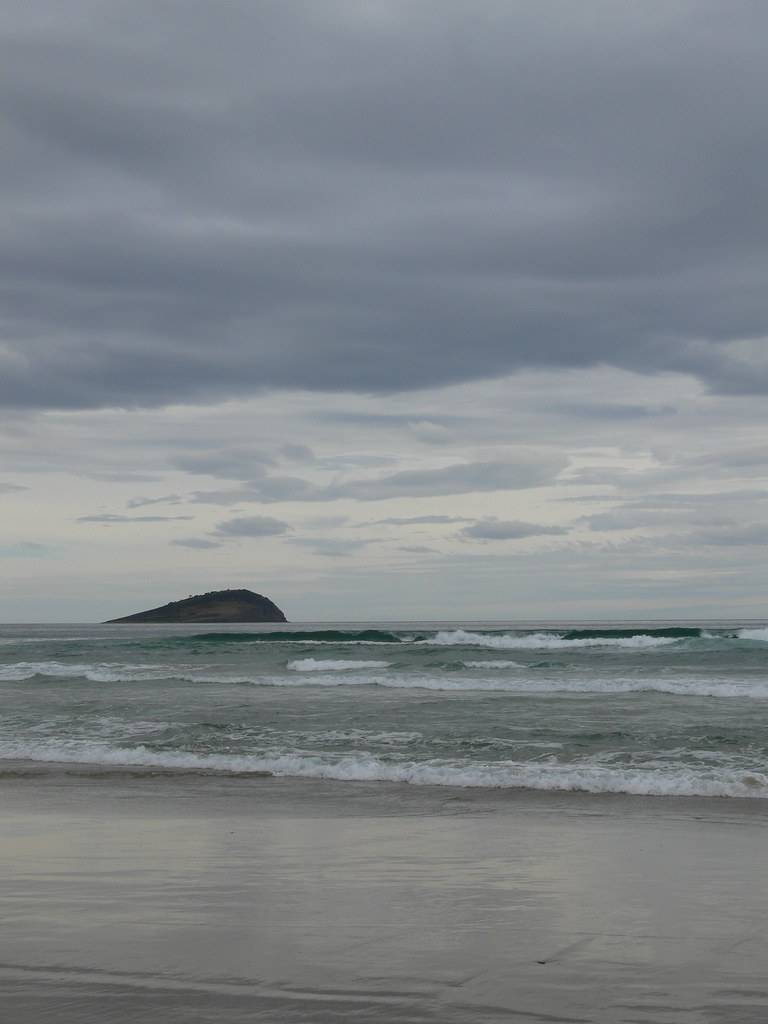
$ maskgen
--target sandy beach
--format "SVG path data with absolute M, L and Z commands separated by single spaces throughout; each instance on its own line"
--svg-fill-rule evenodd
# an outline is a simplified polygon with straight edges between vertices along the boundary
M 0 793 L 0 1011 L 8 1022 L 249 1021 L 491 1022 L 603 1022 L 607 1024 L 694 1024 L 764 1022 L 768 1014 L 766 811 L 765 802 L 448 790 L 420 787 L 20 765 L 6 765 Z

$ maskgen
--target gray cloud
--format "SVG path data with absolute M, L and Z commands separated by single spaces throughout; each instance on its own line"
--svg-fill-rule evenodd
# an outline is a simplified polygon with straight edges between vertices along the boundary
M 111 483 L 154 483 L 162 481 L 162 477 L 157 474 L 153 474 L 138 472 L 134 472 L 127 470 L 122 470 L 117 472 L 103 471 L 93 471 L 83 472 L 79 474 L 86 478 Z
M 768 524 L 762 523 L 731 524 L 695 530 L 689 535 L 689 540 L 696 544 L 721 547 L 746 546 L 754 545 L 763 546 L 768 542 Z
M 0 494 L 7 494 L 21 492 L 29 489 L 24 486 L 11 483 L 0 482 Z
M 612 547 L 615 533 L 627 532 L 630 544 L 646 544 L 649 550 L 666 549 L 671 570 L 681 559 L 697 552 L 702 564 L 725 556 L 733 563 L 737 548 L 764 547 L 768 537 L 768 529 L 765 525 L 765 504 L 768 499 L 768 490 L 761 488 L 740 488 L 723 491 L 692 491 L 651 493 L 634 497 L 610 509 L 581 517 L 577 522 L 605 535 L 602 542 Z M 744 465 L 752 466 L 752 459 L 745 457 Z M 626 537 L 618 543 L 627 543 Z M 741 475 L 737 468 L 735 476 Z M 634 531 L 648 531 L 643 534 Z
M 440 469 L 424 470 L 406 470 L 372 480 L 359 480 L 330 486 L 327 490 L 339 497 L 348 497 L 366 501 L 402 496 L 435 496 L 474 492 L 487 492 L 530 488 L 549 484 L 567 464 L 567 459 L 553 455 L 514 461 L 494 461 L 454 464 Z
M 152 498 L 141 496 L 128 500 L 126 504 L 128 508 L 132 509 L 159 504 L 178 504 L 183 500 L 181 496 L 177 494 L 168 494 Z
M 635 403 L 602 402 L 570 402 L 553 403 L 553 411 L 562 412 L 569 416 L 592 419 L 614 421 L 653 419 L 674 415 L 678 412 L 673 406 L 665 405 L 643 405 Z
M 515 460 L 458 463 L 437 469 L 405 470 L 379 477 L 355 479 L 320 485 L 301 478 L 273 475 L 249 482 L 245 487 L 228 490 L 194 492 L 190 500 L 197 503 L 230 504 L 245 501 L 268 503 L 287 501 L 330 501 L 344 499 L 375 501 L 401 497 L 441 496 L 474 492 L 488 492 L 531 488 L 551 484 L 567 463 L 568 459 L 555 455 L 522 456 Z
M 337 528 L 346 524 L 348 520 L 348 516 L 336 515 L 321 516 L 323 515 L 304 519 L 302 525 L 309 529 L 320 529 L 320 530 Z
M 655 486 L 672 484 L 679 481 L 684 477 L 694 475 L 687 469 L 679 465 L 673 465 L 641 469 L 606 467 L 586 467 L 574 471 L 560 482 L 578 486 L 608 486 L 627 491 L 638 490 Z
M 365 526 L 389 525 L 396 526 L 423 525 L 433 525 L 451 524 L 463 522 L 472 522 L 473 520 L 466 517 L 453 516 L 449 515 L 419 515 L 421 516 L 399 517 L 391 517 L 373 521 L 372 522 L 358 525 Z
M 318 421 L 355 426 L 392 429 L 412 428 L 427 422 L 438 427 L 462 427 L 475 422 L 475 418 L 461 415 L 430 415 L 427 419 L 422 411 L 416 410 L 410 413 L 380 413 L 361 410 L 350 410 L 334 409 L 332 410 L 317 410 L 311 417 Z
M 768 9 L 749 0 L 611 3 L 596 0 L 483 4 L 483 17 L 459 0 L 424 0 L 417 7 L 394 0 L 375 17 L 369 5 L 330 0 L 320 5 L 232 0 L 225 13 L 201 0 L 119 3 L 116 17 L 90 3 L 8 0 L 0 49 L 4 176 L 0 249 L 3 319 L 0 335 L 0 402 L 12 406 L 75 408 L 213 400 L 275 388 L 387 392 L 502 374 L 526 367 L 584 367 L 605 363 L 646 372 L 690 372 L 723 393 L 759 393 L 768 389 L 767 196 L 768 137 L 763 129 Z
M 314 554 L 332 558 L 347 557 L 359 551 L 375 541 L 373 539 L 325 538 L 292 538 L 289 543 L 309 549 Z
M 173 458 L 171 465 L 188 473 L 218 477 L 223 479 L 247 481 L 265 476 L 267 469 L 276 466 L 275 458 L 264 452 L 245 448 L 227 447 L 228 448 L 178 456 Z M 318 457 L 306 446 L 299 444 L 286 444 L 280 448 L 279 453 L 285 461 L 306 465 L 319 470 L 341 470 L 349 468 L 371 468 L 390 465 L 396 462 L 392 457 L 365 453 L 346 453 L 330 456 Z
M 177 455 L 172 461 L 174 467 L 189 473 L 219 477 L 226 479 L 245 479 L 263 474 L 268 466 L 275 465 L 272 457 L 261 451 L 233 448 L 219 451 Z
M 410 425 L 409 430 L 412 437 L 425 444 L 438 445 L 449 445 L 456 437 L 456 432 L 429 419 L 424 419 Z
M 721 468 L 730 471 L 741 469 L 768 469 L 768 445 L 759 445 L 743 449 L 714 451 L 692 459 L 690 464 L 696 467 L 715 468 Z
M 393 465 L 396 463 L 396 459 L 390 456 L 364 453 L 345 453 L 340 455 L 328 456 L 315 460 L 317 468 L 335 471 L 353 468 L 375 468 Z
M 672 523 L 688 524 L 692 521 L 705 521 L 710 525 L 727 525 L 730 520 L 711 513 L 706 507 L 649 508 L 640 506 L 628 505 L 613 510 L 582 517 L 581 522 L 585 523 L 591 530 L 608 532 L 628 530 L 667 527 Z
M 219 542 L 202 538 L 181 538 L 171 541 L 172 545 L 185 547 L 193 549 L 208 549 L 219 548 L 223 545 Z
M 306 445 L 293 443 L 286 443 L 281 447 L 280 452 L 283 457 L 290 461 L 301 463 L 311 463 L 315 461 L 315 456 L 312 450 Z
M 82 523 L 100 523 L 107 524 L 130 523 L 153 523 L 184 520 L 191 520 L 195 517 L 188 515 L 162 516 L 135 516 L 116 514 L 96 514 L 77 517 L 77 522 Z
M 295 500 L 331 500 L 318 496 L 321 490 L 302 478 L 277 476 L 265 476 L 263 480 L 251 481 L 244 486 L 226 489 L 194 492 L 189 496 L 189 500 L 194 503 L 221 505 L 231 505 L 243 502 L 256 502 L 271 503 Z
M 467 540 L 514 540 L 537 536 L 550 535 L 563 535 L 568 533 L 568 528 L 557 526 L 551 526 L 521 521 L 505 521 L 491 518 L 481 520 L 461 530 L 458 536 Z
M 248 516 L 235 518 L 218 523 L 216 527 L 216 534 L 222 537 L 233 538 L 264 537 L 281 535 L 287 533 L 290 529 L 288 524 L 275 518 L 260 516 Z
M 652 493 L 634 498 L 623 507 L 632 509 L 669 509 L 688 508 L 701 509 L 716 505 L 768 500 L 768 490 L 756 488 L 731 490 L 698 492 L 670 492 Z M 567 501 L 582 500 L 569 497 L 557 500 Z M 599 501 L 613 500 L 600 497 Z

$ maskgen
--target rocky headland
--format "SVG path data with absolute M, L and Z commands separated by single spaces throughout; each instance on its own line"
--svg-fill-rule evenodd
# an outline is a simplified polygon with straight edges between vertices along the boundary
M 285 614 L 269 598 L 245 589 L 233 589 L 210 592 L 169 603 L 163 606 L 107 621 L 111 623 L 268 623 L 287 622 Z

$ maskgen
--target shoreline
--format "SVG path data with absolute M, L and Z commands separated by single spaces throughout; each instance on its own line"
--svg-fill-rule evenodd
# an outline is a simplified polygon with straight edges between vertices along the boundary
M 218 781 L 222 796 L 226 795 L 222 783 L 228 783 L 232 787 L 261 783 L 289 787 L 292 794 L 308 791 L 318 794 L 365 794 L 374 807 L 377 795 L 387 800 L 399 793 L 404 802 L 441 804 L 447 801 L 462 801 L 480 808 L 484 804 L 504 806 L 517 801 L 565 807 L 592 801 L 656 807 L 660 814 L 664 807 L 693 810 L 707 804 L 720 809 L 733 805 L 743 810 L 745 817 L 768 815 L 768 797 L 735 795 L 637 793 L 621 791 L 592 791 L 584 789 L 550 789 L 520 786 L 469 786 L 420 783 L 379 779 L 363 780 L 326 778 L 321 776 L 277 774 L 269 771 L 220 769 L 207 767 L 66 761 L 43 761 L 15 758 L 0 761 L 0 790 L 10 779 L 64 784 L 65 780 L 131 779 L 135 780 L 164 779 L 205 786 L 205 780 Z

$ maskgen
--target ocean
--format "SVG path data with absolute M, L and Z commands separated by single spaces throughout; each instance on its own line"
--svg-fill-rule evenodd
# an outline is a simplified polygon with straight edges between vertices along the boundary
M 194 773 L 252 774 L 340 780 L 404 782 L 417 786 L 473 787 L 768 799 L 768 626 L 765 621 L 706 623 L 366 623 L 211 626 L 64 625 L 0 626 L 0 758 L 4 763 L 39 762 L 70 772 L 73 765 L 143 767 Z

